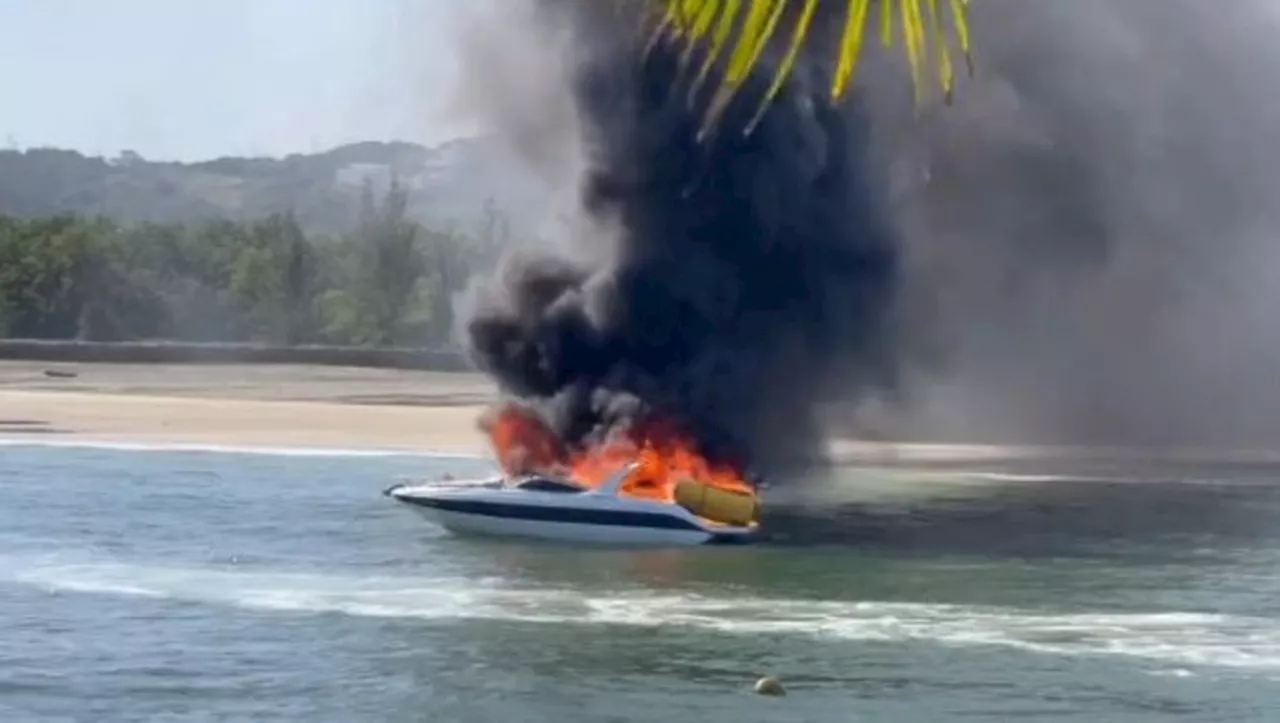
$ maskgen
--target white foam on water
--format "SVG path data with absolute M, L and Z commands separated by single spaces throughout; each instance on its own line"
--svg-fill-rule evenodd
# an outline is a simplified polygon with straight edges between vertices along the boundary
M 1143 478 L 1133 477 L 1098 476 L 1063 474 L 1038 474 L 994 472 L 958 472 L 956 476 L 975 481 L 999 483 L 1020 483 L 1037 484 L 1060 483 L 1126 483 L 1141 482 Z
M 1158 482 L 1163 485 L 1196 486 L 1203 485 L 1220 485 L 1222 480 L 1206 477 L 1199 477 L 1180 475 L 1138 476 L 1124 475 L 1042 474 L 968 471 L 953 473 L 954 476 L 977 483 L 1004 484 L 1030 484 L 1034 485 L 1049 484 L 1150 484 Z M 1249 484 L 1241 480 L 1233 480 L 1232 485 Z
M 1148 671 L 1148 675 L 1153 677 L 1176 678 L 1192 678 L 1197 676 L 1193 671 L 1183 668 L 1173 668 L 1171 669 Z
M 104 580 L 86 579 L 79 580 L 73 579 L 66 579 L 61 581 L 61 585 L 50 585 L 50 589 L 63 592 L 69 592 L 155 598 L 162 599 L 169 596 L 160 591 L 129 584 Z
M 347 448 L 201 444 L 174 442 L 145 442 L 122 440 L 116 441 L 63 439 L 34 439 L 26 437 L 0 437 L 0 447 L 17 448 L 61 448 L 143 452 L 193 452 L 222 454 L 302 457 L 400 457 L 477 460 L 485 457 L 477 455 L 451 452 L 364 448 Z
M 441 620 L 484 620 L 555 624 L 681 627 L 737 635 L 782 634 L 844 641 L 925 642 L 954 647 L 1003 647 L 1056 656 L 1110 656 L 1143 660 L 1188 676 L 1191 668 L 1204 667 L 1280 673 L 1280 621 L 1196 612 L 1059 614 L 1010 608 L 876 601 L 850 602 L 651 594 L 643 592 L 596 593 L 571 589 L 514 589 L 497 579 L 351 576 L 165 567 L 96 562 L 75 564 L 49 560 L 0 561 L 0 580 L 51 591 L 157 598 L 219 604 L 242 609 L 286 613 L 332 613 L 363 617 Z

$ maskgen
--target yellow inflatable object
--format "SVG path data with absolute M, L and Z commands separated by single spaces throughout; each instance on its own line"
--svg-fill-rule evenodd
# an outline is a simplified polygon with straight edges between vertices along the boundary
M 721 489 L 692 479 L 685 478 L 677 482 L 674 491 L 675 502 L 698 516 L 711 521 L 730 525 L 747 526 L 756 522 L 759 509 L 758 501 L 755 495 Z

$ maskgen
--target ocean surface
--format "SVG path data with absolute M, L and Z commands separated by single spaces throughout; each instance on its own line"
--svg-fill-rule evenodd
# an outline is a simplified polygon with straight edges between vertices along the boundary
M 0 721 L 494 721 L 762 722 L 771 721 L 1280 721 L 1280 487 L 1266 469 L 1179 477 L 1175 472 L 1072 476 L 1064 471 L 839 470 L 770 507 L 775 540 L 753 547 L 646 551 L 602 550 L 453 538 L 379 494 L 399 477 L 486 471 L 483 461 L 430 457 L 0 445 Z M 785 698 L 758 698 L 750 687 L 763 674 L 779 675 L 790 691 Z

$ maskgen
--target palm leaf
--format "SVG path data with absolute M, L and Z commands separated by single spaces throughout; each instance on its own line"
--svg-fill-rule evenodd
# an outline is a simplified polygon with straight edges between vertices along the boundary
M 967 0 L 646 0 L 657 18 L 651 43 L 670 38 L 687 44 L 684 56 L 686 62 L 693 48 L 701 43 L 706 51 L 691 90 L 695 93 L 719 62 L 722 66 L 720 82 L 707 110 L 705 131 L 715 126 L 723 112 L 762 57 L 763 50 L 789 17 L 790 39 L 759 108 L 745 130 L 749 133 L 786 81 L 803 46 L 809 41 L 816 8 L 823 3 L 847 5 L 844 24 L 835 48 L 835 70 L 829 91 L 833 102 L 841 100 L 850 90 L 872 15 L 872 6 L 878 6 L 879 36 L 886 48 L 893 45 L 895 34 L 901 37 L 918 103 L 930 82 L 925 76 L 925 65 L 933 63 L 933 78 L 942 89 L 946 102 L 950 102 L 956 81 L 951 55 L 956 46 L 963 54 L 970 74 L 973 68 L 967 23 Z

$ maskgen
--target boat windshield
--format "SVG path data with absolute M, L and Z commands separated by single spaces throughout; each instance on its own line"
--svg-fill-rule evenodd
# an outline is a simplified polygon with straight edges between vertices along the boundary
M 534 477 L 519 481 L 513 485 L 517 489 L 542 492 L 563 493 L 583 493 L 584 488 L 569 482 L 540 477 Z

